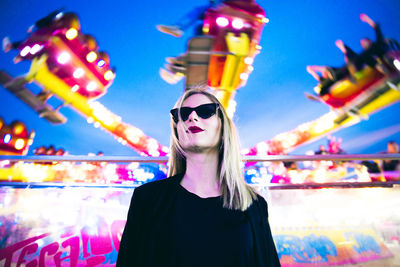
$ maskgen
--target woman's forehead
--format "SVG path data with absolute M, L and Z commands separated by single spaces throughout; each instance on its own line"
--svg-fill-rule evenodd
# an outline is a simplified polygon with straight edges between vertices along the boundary
M 198 93 L 200 94 L 194 94 L 185 99 L 182 104 L 183 107 L 195 107 L 200 105 L 209 103 L 213 103 L 209 98 L 209 97 L 205 95 Z

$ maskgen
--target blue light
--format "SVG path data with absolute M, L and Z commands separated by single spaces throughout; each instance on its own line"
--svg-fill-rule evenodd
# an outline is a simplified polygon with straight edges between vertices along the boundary
M 105 61 L 102 59 L 101 59 L 97 62 L 97 66 L 99 67 L 103 67 L 105 65 Z
M 5 144 L 8 144 L 9 143 L 11 139 L 11 135 L 10 134 L 6 134 L 6 136 L 5 134 L 3 140 Z

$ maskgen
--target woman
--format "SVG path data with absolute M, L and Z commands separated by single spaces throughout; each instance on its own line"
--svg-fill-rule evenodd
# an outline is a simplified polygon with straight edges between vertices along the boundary
M 145 184 L 135 189 L 129 210 L 126 224 L 120 245 L 117 266 L 237 266 L 280 266 L 268 221 L 267 204 L 263 198 L 256 194 L 255 190 L 246 184 L 241 173 L 239 153 L 233 125 L 219 101 L 210 93 L 196 88 L 184 93 L 171 112 L 172 116 L 171 151 L 169 163 L 169 178 Z

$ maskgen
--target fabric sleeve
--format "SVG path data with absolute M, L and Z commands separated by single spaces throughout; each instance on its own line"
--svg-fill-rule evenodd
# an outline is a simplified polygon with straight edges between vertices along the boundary
M 281 266 L 272 234 L 268 218 L 269 217 L 268 212 L 268 207 L 267 203 L 263 197 L 259 197 L 261 212 L 263 219 L 263 226 L 264 236 L 266 244 L 266 250 L 265 252 L 267 256 L 267 260 L 268 262 L 267 266 Z
M 143 213 L 144 209 L 143 205 L 146 203 L 141 200 L 141 195 L 140 186 L 134 190 L 130 205 L 128 212 L 126 224 L 123 232 L 120 244 L 116 266 L 118 267 L 131 266 L 140 266 L 141 258 L 142 253 L 141 250 L 143 246 L 143 236 L 145 232 L 143 221 Z

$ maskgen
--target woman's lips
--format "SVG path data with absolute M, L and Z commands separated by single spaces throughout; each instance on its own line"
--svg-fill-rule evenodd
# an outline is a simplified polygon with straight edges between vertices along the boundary
M 196 126 L 192 126 L 188 128 L 190 132 L 195 133 L 196 133 L 200 132 L 205 131 L 199 127 Z

